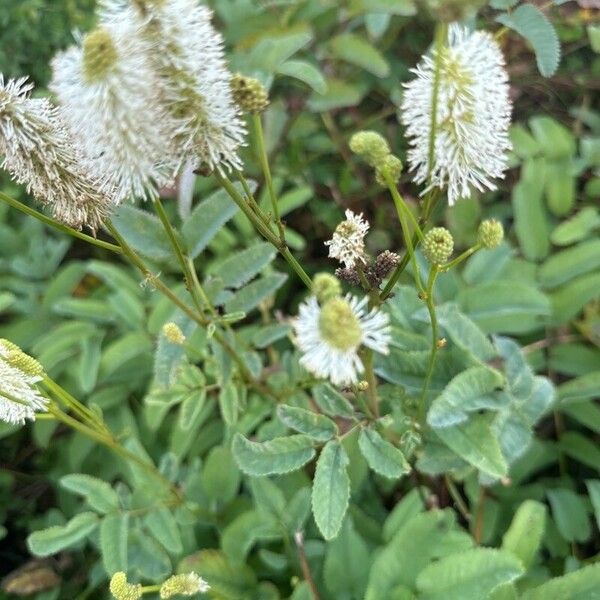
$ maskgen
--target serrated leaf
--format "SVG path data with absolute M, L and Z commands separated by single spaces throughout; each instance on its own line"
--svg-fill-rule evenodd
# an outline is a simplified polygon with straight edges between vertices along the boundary
M 372 45 L 366 40 L 358 35 L 350 33 L 344 33 L 333 38 L 330 42 L 330 47 L 334 56 L 368 71 L 378 77 L 386 77 L 389 73 L 389 66 L 383 55 Z
M 310 63 L 299 60 L 289 60 L 279 65 L 277 72 L 280 74 L 295 78 L 305 83 L 317 92 L 322 94 L 327 91 L 327 84 L 323 75 L 319 69 Z
M 361 452 L 372 470 L 385 477 L 392 479 L 396 479 L 410 472 L 411 468 L 408 462 L 400 450 L 386 440 L 376 431 L 370 428 L 361 430 L 358 441 Z
M 231 426 L 237 422 L 239 410 L 239 401 L 237 387 L 232 383 L 228 383 L 221 388 L 219 395 L 219 406 L 222 418 L 225 424 Z
M 266 276 L 252 282 L 236 292 L 225 304 L 227 312 L 234 312 L 239 311 L 248 312 L 257 307 L 263 301 L 272 295 L 284 284 L 288 277 L 286 274 L 278 273 Z
M 312 440 L 304 435 L 296 435 L 276 438 L 263 443 L 251 442 L 238 433 L 233 437 L 232 451 L 240 469 L 247 474 L 257 476 L 262 476 L 274 474 L 284 474 L 299 469 L 314 457 L 315 453 Z
M 235 215 L 239 208 L 229 197 L 225 190 L 218 190 L 198 204 L 183 224 L 182 231 L 190 256 L 194 259 L 204 250 L 224 225 Z
M 530 42 L 535 52 L 539 71 L 545 77 L 551 77 L 557 70 L 560 59 L 560 46 L 555 29 L 545 15 L 534 5 L 527 3 L 520 6 L 509 14 L 504 14 L 497 17 L 497 21 L 517 32 Z
M 239 488 L 241 475 L 230 449 L 224 446 L 215 446 L 208 455 L 203 465 L 201 479 L 205 495 L 212 501 L 225 504 L 234 499 Z
M 511 553 L 519 559 L 526 568 L 530 567 L 540 547 L 545 529 L 546 509 L 545 505 L 533 500 L 526 500 L 519 507 L 514 517 L 508 530 L 503 537 L 502 545 L 502 549 Z
M 570 489 L 562 488 L 558 488 L 546 491 L 552 510 L 552 515 L 560 533 L 564 539 L 570 542 L 585 542 L 591 534 L 591 528 L 586 507 L 581 497 Z
M 599 597 L 598 592 L 600 588 L 600 564 L 594 564 L 570 573 L 561 577 L 554 578 L 539 586 L 532 589 L 527 590 L 520 596 L 521 600 L 548 600 L 552 599 L 577 600 L 595 600 Z
M 326 540 L 334 539 L 338 534 L 348 507 L 350 490 L 350 481 L 347 471 L 349 460 L 345 450 L 336 439 L 328 442 L 322 450 L 317 463 L 313 484 L 312 497 L 312 508 L 315 521 L 321 533 Z
M 339 392 L 328 384 L 324 383 L 316 386 L 312 389 L 314 399 L 319 408 L 326 414 L 333 417 L 338 416 L 350 418 L 354 415 L 354 410 L 351 403 Z
M 129 517 L 127 513 L 122 513 L 105 516 L 100 525 L 100 550 L 105 571 L 109 577 L 115 573 L 120 571 L 127 572 L 127 547 L 128 537 Z
M 523 573 L 523 567 L 517 558 L 506 552 L 488 548 L 476 548 L 465 552 L 445 557 L 434 563 L 427 566 L 417 577 L 417 587 L 421 593 L 419 597 L 425 600 L 446 600 L 450 598 L 459 598 L 463 600 L 480 600 L 487 597 L 497 585 L 513 581 Z
M 176 521 L 171 511 L 166 508 L 162 507 L 152 510 L 144 519 L 144 523 L 153 536 L 158 540 L 167 551 L 173 554 L 180 554 L 183 549 L 180 532 Z
M 272 245 L 265 242 L 261 242 L 253 245 L 243 251 L 234 253 L 228 258 L 211 266 L 209 272 L 213 274 L 217 274 L 226 287 L 238 288 L 252 279 L 267 265 L 275 258 L 276 251 Z M 233 311 L 228 309 L 229 313 Z
M 84 474 L 69 474 L 61 478 L 60 483 L 62 487 L 76 494 L 83 496 L 92 509 L 104 514 L 116 511 L 119 507 L 119 499 L 117 494 L 109 484 L 97 478 Z
M 84 539 L 95 530 L 99 523 L 98 517 L 95 513 L 85 512 L 77 515 L 71 519 L 68 523 L 63 526 L 55 526 L 32 533 L 27 539 L 27 544 L 30 552 L 36 556 L 44 557 L 52 555 L 57 553 L 76 544 Z
M 327 441 L 337 434 L 338 430 L 337 426 L 332 420 L 327 417 L 302 408 L 285 405 L 279 405 L 277 408 L 277 416 L 286 426 L 319 441 Z

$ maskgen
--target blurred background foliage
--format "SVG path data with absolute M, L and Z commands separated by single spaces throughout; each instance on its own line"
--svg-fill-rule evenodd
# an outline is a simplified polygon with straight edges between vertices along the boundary
M 599 11 L 594 2 L 537 2 L 554 26 L 562 46 L 561 66 L 551 78 L 541 76 L 530 41 L 509 30 L 502 37 L 515 103 L 511 169 L 497 191 L 436 210 L 435 221 L 449 226 L 461 250 L 473 242 L 480 219 L 493 216 L 503 221 L 509 236 L 499 249 L 472 257 L 460 273 L 443 276 L 438 289 L 440 300 L 453 301 L 486 333 L 511 335 L 520 341 L 530 365 L 558 385 L 558 403 L 515 473 L 516 486 L 495 490 L 482 525 L 484 543 L 498 544 L 517 503 L 528 497 L 548 504 L 550 516 L 544 536 L 542 560 L 530 577 L 540 581 L 598 560 L 600 507 L 600 262 L 600 28 Z M 311 273 L 332 267 L 323 244 L 347 207 L 366 214 L 372 224 L 371 251 L 398 250 L 400 238 L 393 205 L 346 146 L 350 134 L 369 127 L 384 134 L 400 157 L 406 150 L 397 112 L 409 70 L 427 49 L 433 33 L 432 3 L 403 0 L 216 0 L 212 3 L 229 52 L 232 69 L 259 78 L 272 89 L 265 129 L 291 245 Z M 239 540 L 228 526 L 248 508 L 248 496 L 236 495 L 240 476 L 232 465 L 226 481 L 214 464 L 228 464 L 222 421 L 238 420 L 223 398 L 195 417 L 193 436 L 181 413 L 167 414 L 174 406 L 183 412 L 187 393 L 199 385 L 191 371 L 177 398 L 157 399 L 149 385 L 157 368 L 156 338 L 170 308 L 112 255 L 60 236 L 0 204 L 0 337 L 10 338 L 39 358 L 51 374 L 81 399 L 100 406 L 114 431 L 139 431 L 153 457 L 168 470 L 170 462 L 188 461 L 190 482 L 196 469 L 201 480 L 189 484 L 215 493 L 208 499 L 213 525 L 199 534 L 204 547 L 223 547 L 225 554 L 210 556 L 210 567 L 229 574 L 231 554 Z M 23 564 L 29 569 L 27 580 L 37 600 L 101 597 L 106 575 L 94 554 L 77 547 L 56 560 L 32 562 L 24 540 L 30 532 L 77 514 L 79 505 L 57 482 L 68 472 L 91 473 L 110 481 L 117 473 L 114 463 L 84 438 L 42 421 L 21 430 L 0 426 L 0 572 L 7 576 L 2 594 L 17 589 Z M 73 31 L 89 28 L 94 0 L 4 0 L 0 6 L 0 71 L 7 77 L 29 74 L 42 88 L 49 82 L 49 61 L 56 51 L 71 44 Z M 389 542 L 399 523 L 423 510 L 417 495 L 406 495 L 407 483 L 395 488 L 379 482 L 372 515 L 355 510 L 340 543 L 309 542 L 306 553 L 330 598 L 360 598 L 356 591 L 367 587 L 369 549 Z M 213 296 L 251 313 L 244 335 L 260 349 L 288 334 L 274 322 L 258 329 L 276 290 L 275 309 L 293 315 L 302 290 L 293 277 L 285 278 L 286 266 L 268 252 L 251 256 L 264 271 L 251 297 L 236 295 L 236 278 L 215 287 Z M 264 547 L 249 558 L 253 571 L 239 570 L 235 575 L 238 588 L 221 590 L 222 597 L 279 598 L 268 585 L 258 586 L 256 579 L 290 580 L 283 556 Z M 178 545 L 152 538 L 152 527 L 139 538 L 131 561 L 146 577 L 162 577 L 193 545 L 188 538 Z M 200 269 L 205 276 L 220 270 L 224 257 L 244 247 L 255 235 L 233 210 L 224 229 L 209 236 Z M 167 277 L 174 272 L 174 262 L 152 241 L 154 222 L 127 208 L 118 220 Z M 488 5 L 479 1 L 478 25 L 499 31 L 498 15 L 516 2 L 495 0 Z M 191 240 L 202 246 L 198 230 L 204 213 L 176 205 L 176 193 L 165 191 L 172 196 L 169 208 L 183 217 Z M 299 490 L 296 504 L 302 520 L 301 476 L 279 482 L 275 491 L 251 488 L 252 496 L 272 495 L 279 501 L 280 489 Z M 212 179 L 200 177 L 195 182 L 195 201 L 215 204 Z M 340 585 L 342 559 L 356 572 L 353 590 Z M 477 507 L 476 483 L 467 477 L 462 488 L 469 507 Z M 419 200 L 407 172 L 400 183 L 406 197 L 415 207 Z M 434 478 L 428 484 L 444 507 L 450 502 Z M 0 182 L 6 192 L 25 199 L 27 195 L 3 178 Z M 259 176 L 256 161 L 248 150 L 245 157 L 250 175 Z M 249 414 L 261 419 L 256 399 L 248 398 Z M 250 547 L 263 538 L 258 534 L 246 542 Z M 308 598 L 299 586 L 293 598 Z M 208 343 L 198 338 L 199 352 Z

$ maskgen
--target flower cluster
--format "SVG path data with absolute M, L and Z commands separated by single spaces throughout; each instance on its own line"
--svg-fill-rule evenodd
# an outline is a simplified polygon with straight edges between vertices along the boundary
M 447 189 L 449 205 L 453 205 L 458 198 L 469 197 L 473 187 L 481 191 L 495 188 L 493 179 L 502 177 L 507 165 L 506 151 L 511 147 L 508 135 L 511 113 L 508 79 L 501 50 L 491 35 L 485 32 L 471 32 L 454 23 L 449 29 L 448 45 L 431 56 L 425 56 L 414 71 L 416 78 L 407 84 L 401 109 L 401 116 L 411 147 L 408 158 L 417 183 L 430 182 L 425 192 L 434 187 Z M 436 62 L 439 66 L 435 120 L 436 124 L 434 146 L 430 149 L 432 119 L 432 108 L 434 103 Z
M 349 209 L 345 211 L 346 219 L 339 224 L 336 229 L 331 240 L 324 243 L 329 247 L 329 257 L 337 259 L 344 264 L 346 268 L 352 268 L 357 264 L 362 264 L 366 262 L 366 256 L 364 239 L 368 231 L 370 226 L 368 222 L 364 220 L 362 214 L 357 215 Z

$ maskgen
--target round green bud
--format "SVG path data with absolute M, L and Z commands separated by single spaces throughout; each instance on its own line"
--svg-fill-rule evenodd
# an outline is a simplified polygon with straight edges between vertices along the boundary
M 439 266 L 445 264 L 451 256 L 454 248 L 454 241 L 452 235 L 446 228 L 441 227 L 437 227 L 432 229 L 425 234 L 422 246 L 423 252 L 426 258 L 431 264 Z
M 20 347 L 6 339 L 0 339 L 0 357 L 4 359 L 5 362 L 26 374 L 31 376 L 40 377 L 44 375 L 45 373 L 43 366 L 35 359 L 22 351 Z
M 502 223 L 495 219 L 489 219 L 483 221 L 480 225 L 478 231 L 478 243 L 485 248 L 490 249 L 497 248 L 502 242 L 504 238 L 504 229 Z
M 362 131 L 353 135 L 350 141 L 349 146 L 352 152 L 361 156 L 373 167 L 377 167 L 391 152 L 390 148 L 386 140 L 379 134 L 373 131 Z
M 356 348 L 360 343 L 362 339 L 362 331 L 360 323 L 348 301 L 341 297 L 337 297 L 329 300 L 322 306 L 319 321 L 319 330 L 323 339 L 329 344 L 335 348 L 343 352 Z
M 99 27 L 85 35 L 83 42 L 83 74 L 88 81 L 100 79 L 106 75 L 111 70 L 118 60 L 118 54 L 109 30 Z
M 259 80 L 236 73 L 231 77 L 230 84 L 234 100 L 239 107 L 245 112 L 256 114 L 263 112 L 267 107 L 269 103 L 268 92 Z
M 322 305 L 332 298 L 341 296 L 342 290 L 340 281 L 334 276 L 328 273 L 318 273 L 313 280 L 313 291 L 318 301 Z
M 186 338 L 181 329 L 176 323 L 172 322 L 167 322 L 162 329 L 163 334 L 168 341 L 173 344 L 181 345 L 185 342 Z
M 388 154 L 379 164 L 376 165 L 376 180 L 378 184 L 384 187 L 387 187 L 386 174 L 392 179 L 394 183 L 398 183 L 403 169 L 403 165 L 400 159 L 396 156 L 392 154 Z
M 110 581 L 109 588 L 111 593 L 116 600 L 139 600 L 143 594 L 141 585 L 139 584 L 134 585 L 127 582 L 127 578 L 125 572 L 117 572 L 112 577 Z

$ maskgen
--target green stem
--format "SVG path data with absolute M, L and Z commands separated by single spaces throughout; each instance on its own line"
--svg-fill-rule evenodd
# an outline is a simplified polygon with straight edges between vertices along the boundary
M 363 354 L 363 362 L 365 369 L 366 380 L 368 384 L 367 393 L 372 414 L 375 418 L 379 418 L 379 401 L 377 391 L 377 381 L 374 370 L 374 355 L 373 350 L 366 348 Z
M 464 252 L 456 258 L 442 267 L 442 270 L 445 272 L 451 269 L 459 264 L 468 258 L 477 251 L 483 247 L 479 244 L 475 245 Z
M 101 248 L 117 253 L 122 253 L 121 247 L 95 238 L 70 227 L 32 208 L 0 191 L 0 199 L 10 206 L 24 213 L 37 219 L 43 223 L 61 232 Z
M 278 204 L 278 199 L 275 192 L 267 154 L 264 135 L 261 118 L 260 114 L 254 114 L 252 118 L 256 135 L 257 149 L 261 166 L 270 197 L 273 214 L 278 230 L 280 239 L 285 245 L 285 231 L 280 216 Z

